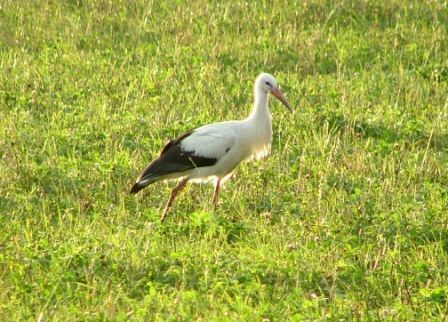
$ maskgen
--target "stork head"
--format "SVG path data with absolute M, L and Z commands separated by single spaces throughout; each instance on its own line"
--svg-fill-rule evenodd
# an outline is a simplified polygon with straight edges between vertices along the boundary
M 270 74 L 266 73 L 261 73 L 257 78 L 255 82 L 255 91 L 261 91 L 266 93 L 270 93 L 280 100 L 291 112 L 293 110 L 292 109 L 290 105 L 278 87 L 276 79 Z

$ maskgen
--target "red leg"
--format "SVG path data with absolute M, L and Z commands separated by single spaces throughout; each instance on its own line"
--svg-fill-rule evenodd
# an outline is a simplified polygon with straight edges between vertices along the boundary
M 220 183 L 221 179 L 218 179 L 215 185 L 215 188 L 213 200 L 214 207 L 215 209 L 218 208 L 218 198 L 220 190 Z
M 170 196 L 167 203 L 161 216 L 161 221 L 163 221 L 167 215 L 177 195 L 185 186 L 188 181 L 188 178 L 183 178 L 172 191 L 170 194 Z

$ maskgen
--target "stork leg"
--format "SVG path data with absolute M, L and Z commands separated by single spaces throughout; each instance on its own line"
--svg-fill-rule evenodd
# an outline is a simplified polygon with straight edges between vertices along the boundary
M 185 186 L 189 179 L 187 178 L 183 178 L 172 191 L 162 214 L 161 217 L 161 221 L 165 221 L 164 220 L 168 213 L 177 195 Z
M 219 179 L 216 181 L 214 194 L 213 201 L 214 207 L 215 209 L 218 208 L 218 198 L 220 190 L 220 183 L 221 179 Z

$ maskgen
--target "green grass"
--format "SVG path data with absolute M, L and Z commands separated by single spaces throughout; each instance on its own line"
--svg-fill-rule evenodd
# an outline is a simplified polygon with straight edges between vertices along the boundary
M 398 320 L 441 321 L 447 318 L 448 291 L 448 1 L 319 1 L 237 3 L 169 1 L 5 1 L 0 4 L 0 320 L 11 320 L 208 320 Z M 266 160 L 242 164 L 221 194 L 221 208 L 214 212 L 211 202 L 212 186 L 189 186 L 177 201 L 164 225 L 157 219 L 173 184 L 159 182 L 137 197 L 127 194 L 132 182 L 168 139 L 204 123 L 245 117 L 251 109 L 253 80 L 262 71 L 274 73 L 296 112 L 290 114 L 277 102 L 271 101 L 275 132 L 272 153 Z

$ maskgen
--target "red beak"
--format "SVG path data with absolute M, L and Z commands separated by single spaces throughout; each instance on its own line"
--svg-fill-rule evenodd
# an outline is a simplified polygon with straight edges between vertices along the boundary
M 281 91 L 276 87 L 272 89 L 271 93 L 282 102 L 285 106 L 286 107 L 292 112 L 293 110 L 289 103 L 288 102 Z

